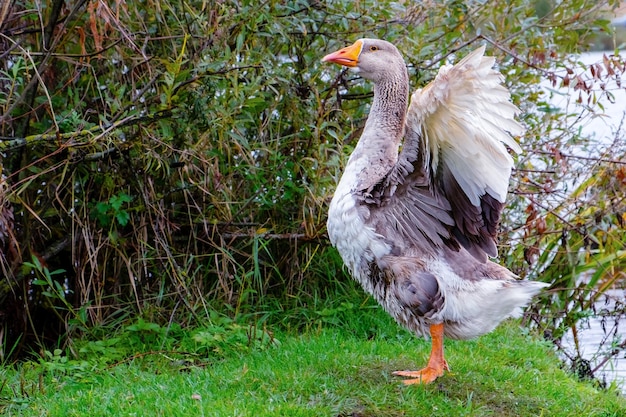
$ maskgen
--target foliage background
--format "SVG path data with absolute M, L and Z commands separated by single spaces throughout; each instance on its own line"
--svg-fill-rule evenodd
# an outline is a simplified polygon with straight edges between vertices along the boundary
M 594 302 L 624 281 L 625 168 L 623 130 L 617 130 L 612 139 L 583 137 L 580 127 L 602 112 L 602 102 L 610 101 L 625 67 L 616 43 L 606 36 L 616 53 L 589 69 L 571 57 L 611 31 L 606 15 L 618 1 L 390 1 L 226 1 L 81 0 L 76 2 L 12 0 L 0 5 L 0 272 L 0 358 L 18 357 L 39 345 L 72 346 L 72 337 L 143 316 L 148 322 L 189 324 L 207 317 L 212 308 L 284 321 L 280 313 L 333 297 L 349 279 L 325 237 L 326 204 L 367 115 L 371 88 L 353 75 L 320 63 L 321 56 L 365 35 L 392 40 L 406 56 L 413 88 L 432 80 L 439 66 L 485 43 L 498 62 L 529 131 L 520 140 L 526 153 L 519 158 L 512 185 L 511 204 L 502 225 L 501 261 L 522 276 L 554 283 L 551 291 L 534 310 L 533 321 L 555 339 L 593 312 Z M 550 95 L 566 90 L 567 106 L 555 109 Z M 613 340 L 613 347 L 625 347 L 623 340 Z

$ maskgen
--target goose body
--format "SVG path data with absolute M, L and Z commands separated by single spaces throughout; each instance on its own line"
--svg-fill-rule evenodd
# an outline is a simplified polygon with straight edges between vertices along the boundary
M 351 274 L 382 306 L 396 321 L 418 335 L 431 336 L 433 346 L 428 365 L 420 371 L 402 371 L 395 374 L 411 378 L 404 383 L 429 383 L 449 369 L 443 355 L 443 338 L 468 339 L 490 332 L 505 318 L 515 315 L 547 284 L 520 280 L 508 270 L 488 258 L 497 256 L 496 235 L 500 214 L 505 201 L 513 160 L 504 144 L 517 153 L 522 151 L 511 135 L 522 134 L 523 128 L 514 120 L 518 110 L 510 101 L 510 94 L 502 84 L 502 74 L 492 69 L 495 59 L 484 56 L 484 47 L 477 49 L 454 66 L 443 66 L 434 81 L 413 93 L 409 104 L 409 80 L 404 60 L 395 46 L 388 42 L 376 39 L 360 39 L 352 45 L 324 57 L 323 61 L 347 66 L 374 83 L 374 100 L 361 137 L 346 165 L 329 207 L 327 230 L 331 242 L 337 249 Z

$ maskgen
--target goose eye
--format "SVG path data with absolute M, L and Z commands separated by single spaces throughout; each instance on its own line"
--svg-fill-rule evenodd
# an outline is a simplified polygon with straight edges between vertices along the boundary
M 377 51 L 379 48 L 376 46 L 370 46 L 369 50 L 372 51 Z

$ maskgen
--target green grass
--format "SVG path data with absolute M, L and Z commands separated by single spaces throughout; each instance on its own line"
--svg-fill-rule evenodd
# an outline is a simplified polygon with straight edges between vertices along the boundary
M 37 363 L 31 362 L 0 369 L 0 414 L 11 416 L 309 416 L 357 417 L 376 416 L 626 416 L 626 402 L 615 390 L 605 391 L 577 381 L 559 367 L 559 362 L 548 344 L 528 335 L 514 322 L 506 323 L 493 333 L 473 341 L 446 343 L 447 358 L 452 370 L 432 385 L 404 387 L 391 371 L 420 367 L 427 359 L 429 344 L 400 330 L 381 310 L 354 307 L 353 330 L 345 324 L 312 326 L 305 334 L 278 331 L 272 344 L 262 337 L 250 337 L 250 329 L 228 320 L 212 320 L 212 324 L 201 330 L 171 329 L 166 336 L 162 328 L 142 322 L 129 326 L 110 343 L 103 341 L 83 342 L 79 359 L 68 359 L 58 352 Z

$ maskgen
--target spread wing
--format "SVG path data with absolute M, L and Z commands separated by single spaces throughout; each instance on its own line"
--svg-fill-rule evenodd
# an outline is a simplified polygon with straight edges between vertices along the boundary
M 405 137 L 398 161 L 385 178 L 367 193 L 372 224 L 380 228 L 384 221 L 392 226 L 397 237 L 418 247 L 447 245 L 456 248 L 462 245 L 478 259 L 486 261 L 486 255 L 497 257 L 496 236 L 500 214 L 506 197 L 513 161 L 505 145 L 519 153 L 521 149 L 511 136 L 523 133 L 523 127 L 513 119 L 519 111 L 510 101 L 510 93 L 502 84 L 503 76 L 492 68 L 495 61 L 493 57 L 484 57 L 484 47 L 480 47 L 454 66 L 443 66 L 433 82 L 413 94 L 407 115 Z

